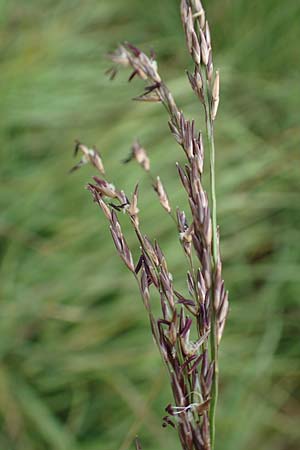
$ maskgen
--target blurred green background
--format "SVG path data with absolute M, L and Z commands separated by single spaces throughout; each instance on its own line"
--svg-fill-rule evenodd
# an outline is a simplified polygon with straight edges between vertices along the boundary
M 183 205 L 184 199 L 173 162 L 184 159 L 168 132 L 165 113 L 160 105 L 138 104 L 129 100 L 144 90 L 141 82 L 127 83 L 128 73 L 121 73 L 113 84 L 103 75 L 108 64 L 104 55 L 125 38 L 148 51 L 152 47 L 156 50 L 161 72 L 186 115 L 201 119 L 201 108 L 188 86 L 184 70 L 191 67 L 180 23 L 177 0 L 42 0 L 0 0 L 0 103 L 1 169 L 0 268 L 1 272 L 0 357 L 0 450 L 125 450 L 133 447 L 132 440 L 138 432 L 145 450 L 179 449 L 176 434 L 161 427 L 161 418 L 171 398 L 167 377 L 151 338 L 146 316 L 133 279 L 116 255 L 105 221 L 83 188 L 95 171 L 88 166 L 71 176 L 66 173 L 74 163 L 72 157 L 73 141 L 77 138 L 89 145 L 96 144 L 102 153 L 109 178 L 131 194 L 137 179 L 141 185 L 142 226 L 151 237 L 157 237 L 170 260 L 170 268 L 178 284 L 184 284 L 185 265 L 172 223 L 160 208 L 146 178 L 134 163 L 125 166 L 120 162 L 128 155 L 133 138 L 139 137 L 151 156 L 153 172 L 162 176 L 174 205 Z M 230 291 L 231 309 L 221 353 L 221 394 L 218 415 L 218 450 L 295 450 L 300 448 L 299 273 L 300 248 L 299 229 L 300 57 L 300 3 L 295 0 L 212 0 L 205 2 L 213 36 L 215 65 L 220 68 L 222 77 L 222 98 L 216 127 L 218 200 L 226 281 Z M 135 239 L 130 232 L 128 239 L 137 254 Z

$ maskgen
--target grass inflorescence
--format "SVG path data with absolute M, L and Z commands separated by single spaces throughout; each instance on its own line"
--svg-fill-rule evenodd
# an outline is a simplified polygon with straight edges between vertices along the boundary
M 167 416 L 163 419 L 165 426 L 170 425 L 177 429 L 182 448 L 186 450 L 209 450 L 215 448 L 215 427 L 219 377 L 219 348 L 229 307 L 228 294 L 224 286 L 217 220 L 215 164 L 214 126 L 219 104 L 220 86 L 220 71 L 214 72 L 210 29 L 201 2 L 197 0 L 181 0 L 181 16 L 188 50 L 194 63 L 194 72 L 187 75 L 191 86 L 203 106 L 206 128 L 206 138 L 209 155 L 210 179 L 210 197 L 204 189 L 202 180 L 205 153 L 202 132 L 196 130 L 195 121 L 186 119 L 184 114 L 178 107 L 170 90 L 160 75 L 154 52 L 149 57 L 134 45 L 126 42 L 110 55 L 114 66 L 106 72 L 113 80 L 117 74 L 119 66 L 130 67 L 129 81 L 137 77 L 148 83 L 141 95 L 134 100 L 161 103 L 168 113 L 170 130 L 176 141 L 182 148 L 186 157 L 185 165 L 176 164 L 180 181 L 186 193 L 186 203 L 190 213 L 189 220 L 186 212 L 177 208 L 175 215 L 164 186 L 158 176 L 153 185 L 162 207 L 174 220 L 188 265 L 187 280 L 187 293 L 176 291 L 176 281 L 169 270 L 166 257 L 157 241 L 153 242 L 141 231 L 138 202 L 138 185 L 136 185 L 131 201 L 125 192 L 102 178 L 94 176 L 94 182 L 87 185 L 95 201 L 103 211 L 109 223 L 112 239 L 119 255 L 136 279 L 149 317 L 152 335 L 168 370 L 174 402 L 166 407 Z M 137 263 L 135 263 L 118 218 L 120 212 L 127 213 L 139 244 L 141 253 Z M 104 176 L 104 167 L 99 152 L 76 142 L 75 155 L 80 149 L 84 156 L 72 171 L 89 162 Z M 150 161 L 144 148 L 135 141 L 129 161 L 134 158 L 150 176 Z M 153 313 L 152 285 L 160 299 L 161 311 L 159 318 Z

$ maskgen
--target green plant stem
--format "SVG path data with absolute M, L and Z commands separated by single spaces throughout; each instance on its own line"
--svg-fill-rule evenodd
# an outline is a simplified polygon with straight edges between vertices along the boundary
M 205 82 L 205 100 L 206 126 L 207 136 L 210 158 L 210 194 L 211 204 L 212 226 L 212 272 L 214 275 L 218 260 L 218 241 L 217 218 L 216 186 L 215 177 L 215 147 L 214 140 L 213 123 L 211 117 L 210 102 L 210 98 L 207 84 Z M 215 442 L 215 426 L 216 410 L 218 398 L 219 371 L 218 360 L 218 343 L 217 322 L 216 313 L 214 309 L 214 282 L 212 282 L 211 315 L 212 321 L 211 325 L 212 329 L 210 337 L 211 341 L 211 360 L 215 363 L 214 373 L 211 396 L 211 402 L 209 415 L 210 427 L 211 450 L 214 450 Z
M 214 307 L 214 282 L 212 285 L 212 299 L 211 312 L 212 316 L 211 349 L 211 360 L 215 362 L 212 390 L 212 394 L 210 412 L 210 424 L 211 446 L 211 450 L 214 450 L 215 438 L 215 424 L 216 410 L 218 398 L 219 371 L 218 356 L 218 343 L 217 322 L 216 313 Z M 210 126 L 211 135 L 208 134 L 208 138 L 210 145 L 210 162 L 211 184 L 212 215 L 213 241 L 213 271 L 215 271 L 218 255 L 216 211 L 215 181 L 215 156 L 214 139 L 212 129 Z

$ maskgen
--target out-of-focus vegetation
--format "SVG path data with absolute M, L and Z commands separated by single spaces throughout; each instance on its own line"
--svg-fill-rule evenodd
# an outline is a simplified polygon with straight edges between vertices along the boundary
M 92 168 L 85 168 L 70 177 L 67 173 L 72 164 L 71 153 L 74 139 L 78 138 L 90 145 L 97 144 L 104 158 L 108 174 L 130 193 L 136 181 L 140 179 L 144 229 L 150 236 L 159 238 L 163 249 L 171 259 L 171 269 L 178 284 L 184 283 L 185 265 L 172 224 L 161 210 L 146 178 L 134 163 L 124 166 L 120 161 L 128 155 L 133 138 L 137 136 L 148 149 L 154 173 L 159 173 L 167 186 L 173 204 L 183 205 L 183 191 L 179 186 L 173 161 L 183 158 L 168 132 L 165 113 L 160 105 L 136 104 L 129 99 L 143 91 L 141 82 L 126 84 L 127 73 L 122 73 L 112 85 L 105 76 L 105 54 L 124 38 L 146 49 L 155 48 L 162 72 L 179 103 L 191 115 L 201 120 L 201 109 L 187 83 L 184 69 L 189 66 L 176 0 L 89 0 L 36 0 L 16 1 L 0 0 L 1 215 L 0 219 L 1 297 L 0 332 L 0 450 L 127 450 L 137 432 L 146 450 L 179 448 L 175 432 L 161 428 L 163 410 L 170 398 L 166 375 L 152 341 L 145 313 L 134 282 L 116 255 L 103 218 L 83 188 L 93 173 Z M 222 98 L 216 127 L 218 159 L 217 168 L 219 219 L 227 285 L 230 290 L 231 310 L 223 343 L 221 359 L 222 382 L 218 419 L 218 450 L 297 450 L 300 444 L 299 283 L 300 242 L 299 237 L 300 213 L 299 209 L 300 3 L 294 0 L 214 0 L 206 3 L 212 30 L 216 62 L 222 73 Z

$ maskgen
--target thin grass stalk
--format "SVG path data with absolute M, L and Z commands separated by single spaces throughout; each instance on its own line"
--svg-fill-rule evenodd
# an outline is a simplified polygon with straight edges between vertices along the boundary
M 204 89 L 204 99 L 205 119 L 210 161 L 209 160 L 210 170 L 210 194 L 212 223 L 212 271 L 215 272 L 218 262 L 219 246 L 218 237 L 217 214 L 216 180 L 215 167 L 215 153 L 214 130 L 214 124 L 212 118 L 211 101 L 207 79 L 205 80 Z M 212 331 L 210 337 L 210 342 L 211 358 L 215 363 L 214 377 L 213 378 L 211 402 L 209 414 L 210 420 L 210 428 L 211 448 L 214 449 L 215 443 L 216 417 L 216 411 L 218 399 L 219 381 L 219 358 L 217 321 L 215 312 L 212 301 L 211 309 L 212 325 Z M 201 73 L 203 78 L 205 77 L 205 73 L 199 66 L 198 69 Z M 214 282 L 212 288 L 212 297 L 214 297 Z
M 212 245 L 213 249 L 212 256 L 212 268 L 215 273 L 217 265 L 219 252 L 218 245 L 217 214 L 216 185 L 215 174 L 215 149 L 213 129 L 213 124 L 210 120 L 210 114 L 206 113 L 206 122 L 208 143 L 210 158 L 210 194 L 212 209 Z M 215 443 L 216 415 L 216 411 L 218 399 L 219 381 L 219 358 L 217 322 L 215 311 L 212 305 L 211 311 L 212 317 L 211 348 L 211 359 L 215 362 L 215 366 L 212 389 L 212 394 L 210 410 L 210 426 L 211 446 L 212 450 L 214 449 Z M 214 283 L 212 289 L 212 294 L 214 291 Z M 206 102 L 208 99 L 206 95 Z

